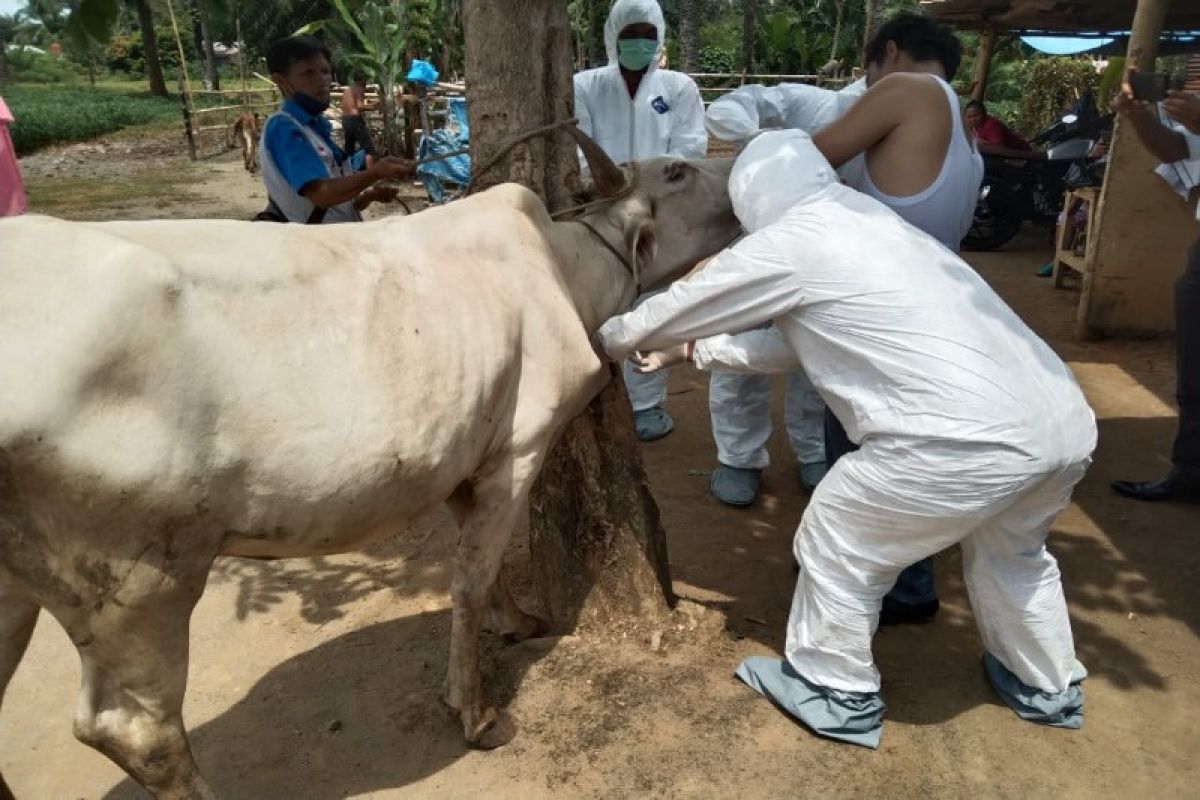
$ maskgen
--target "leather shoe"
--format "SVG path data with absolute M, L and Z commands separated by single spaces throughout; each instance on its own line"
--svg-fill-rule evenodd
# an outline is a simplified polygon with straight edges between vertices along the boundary
M 1165 477 L 1155 481 L 1140 482 L 1128 481 L 1115 481 L 1110 485 L 1114 491 L 1123 496 L 1142 501 L 1168 501 L 1200 503 L 1200 470 L 1188 468 L 1176 467 Z
M 890 597 L 884 596 L 879 625 L 884 626 L 911 624 L 917 625 L 924 624 L 932 621 L 940 609 L 940 602 L 936 599 L 927 603 L 913 605 L 897 602 Z

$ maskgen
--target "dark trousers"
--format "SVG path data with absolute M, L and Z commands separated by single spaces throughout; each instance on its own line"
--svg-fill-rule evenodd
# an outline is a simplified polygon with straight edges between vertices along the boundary
M 1186 270 L 1176 283 L 1175 304 L 1177 339 L 1177 394 L 1179 409 L 1179 428 L 1173 450 L 1172 459 L 1177 466 L 1200 470 L 1200 239 L 1190 249 Z
M 922 560 L 904 570 L 887 596 L 895 602 L 906 605 L 920 605 L 935 602 L 937 597 L 932 557 Z M 831 468 L 841 456 L 859 449 L 848 437 L 844 428 L 836 416 L 826 408 L 825 417 L 825 447 L 827 467 Z
M 364 119 L 360 116 L 344 116 L 342 120 L 344 141 L 344 148 L 347 158 L 351 157 L 360 146 L 369 155 L 373 157 L 377 155 L 376 149 L 368 127 Z

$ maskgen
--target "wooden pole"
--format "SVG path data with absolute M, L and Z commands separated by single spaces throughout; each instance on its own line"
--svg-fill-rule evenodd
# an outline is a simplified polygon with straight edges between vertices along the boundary
M 191 160 L 197 160 L 197 148 L 193 129 L 190 87 L 190 82 L 187 70 L 187 60 L 180 35 L 176 17 L 171 0 L 167 0 L 167 6 L 180 60 L 180 68 L 182 72 L 182 93 L 183 117 L 185 128 L 185 135 L 188 143 Z
M 1152 71 L 1158 51 L 1159 41 L 1171 0 L 1139 0 L 1133 20 L 1126 64 L 1144 72 Z
M 1158 182 L 1148 167 L 1151 162 L 1137 136 L 1118 114 L 1109 153 L 1109 161 L 1094 223 L 1096 230 L 1088 235 L 1097 241 L 1095 261 L 1084 274 L 1076 323 L 1076 337 L 1082 341 L 1095 339 L 1111 326 L 1112 309 L 1122 304 L 1120 295 L 1137 274 L 1139 280 L 1149 280 L 1143 273 L 1155 270 L 1151 265 L 1134 263 L 1121 248 L 1128 237 L 1122 235 L 1122 227 L 1144 210 L 1137 206 L 1138 198 L 1153 197 L 1150 185 Z M 1170 0 L 1138 0 L 1132 24 L 1126 64 L 1141 71 L 1152 71 Z M 1136 321 L 1124 326 L 1130 329 L 1151 328 Z M 1144 252 L 1158 252 L 1148 240 Z M 1150 233 L 1153 225 L 1149 223 L 1142 228 Z M 1171 216 L 1155 213 L 1156 218 Z
M 239 70 L 241 82 L 242 99 L 243 105 L 250 106 L 248 81 L 245 60 L 245 46 L 242 37 L 240 22 L 240 14 L 235 19 L 235 33 L 237 41 Z
M 990 74 L 990 69 L 995 49 L 997 35 L 994 30 L 986 30 L 981 32 L 979 45 L 976 57 L 974 83 L 972 95 L 974 100 L 984 101 Z

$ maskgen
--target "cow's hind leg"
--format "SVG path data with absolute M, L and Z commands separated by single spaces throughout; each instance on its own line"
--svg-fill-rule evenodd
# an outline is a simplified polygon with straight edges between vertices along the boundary
M 84 630 L 68 629 L 81 657 L 83 682 L 74 724 L 77 738 L 99 750 L 125 769 L 131 777 L 160 800 L 208 800 L 214 796 L 200 775 L 192 756 L 181 716 L 188 666 L 189 617 L 200 592 L 183 592 L 176 590 L 135 598 L 123 605 L 110 604 L 92 616 Z
M 0 702 L 2 702 L 4 693 L 26 649 L 37 621 L 39 606 L 23 593 L 0 580 Z M 9 800 L 13 794 L 0 774 L 0 800 Z
M 4 693 L 24 654 L 36 624 L 39 610 L 38 604 L 23 592 L 0 580 L 0 703 Z
M 446 703 L 459 711 L 467 742 L 479 748 L 493 748 L 505 744 L 515 735 L 515 727 L 507 716 L 490 705 L 483 691 L 479 667 L 479 636 L 483 614 L 498 604 L 505 613 L 525 615 L 515 605 L 504 588 L 495 589 L 502 556 L 529 492 L 540 459 L 529 457 L 501 464 L 455 494 L 450 503 L 460 523 L 460 537 L 452 585 L 453 615 L 449 661 L 444 698 Z

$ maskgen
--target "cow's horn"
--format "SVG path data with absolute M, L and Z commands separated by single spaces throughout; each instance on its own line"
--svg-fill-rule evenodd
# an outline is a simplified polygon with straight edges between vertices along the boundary
M 615 197 L 624 191 L 627 187 L 625 174 L 601 148 L 595 141 L 575 126 L 568 126 L 567 129 L 583 152 L 597 191 L 602 197 Z

